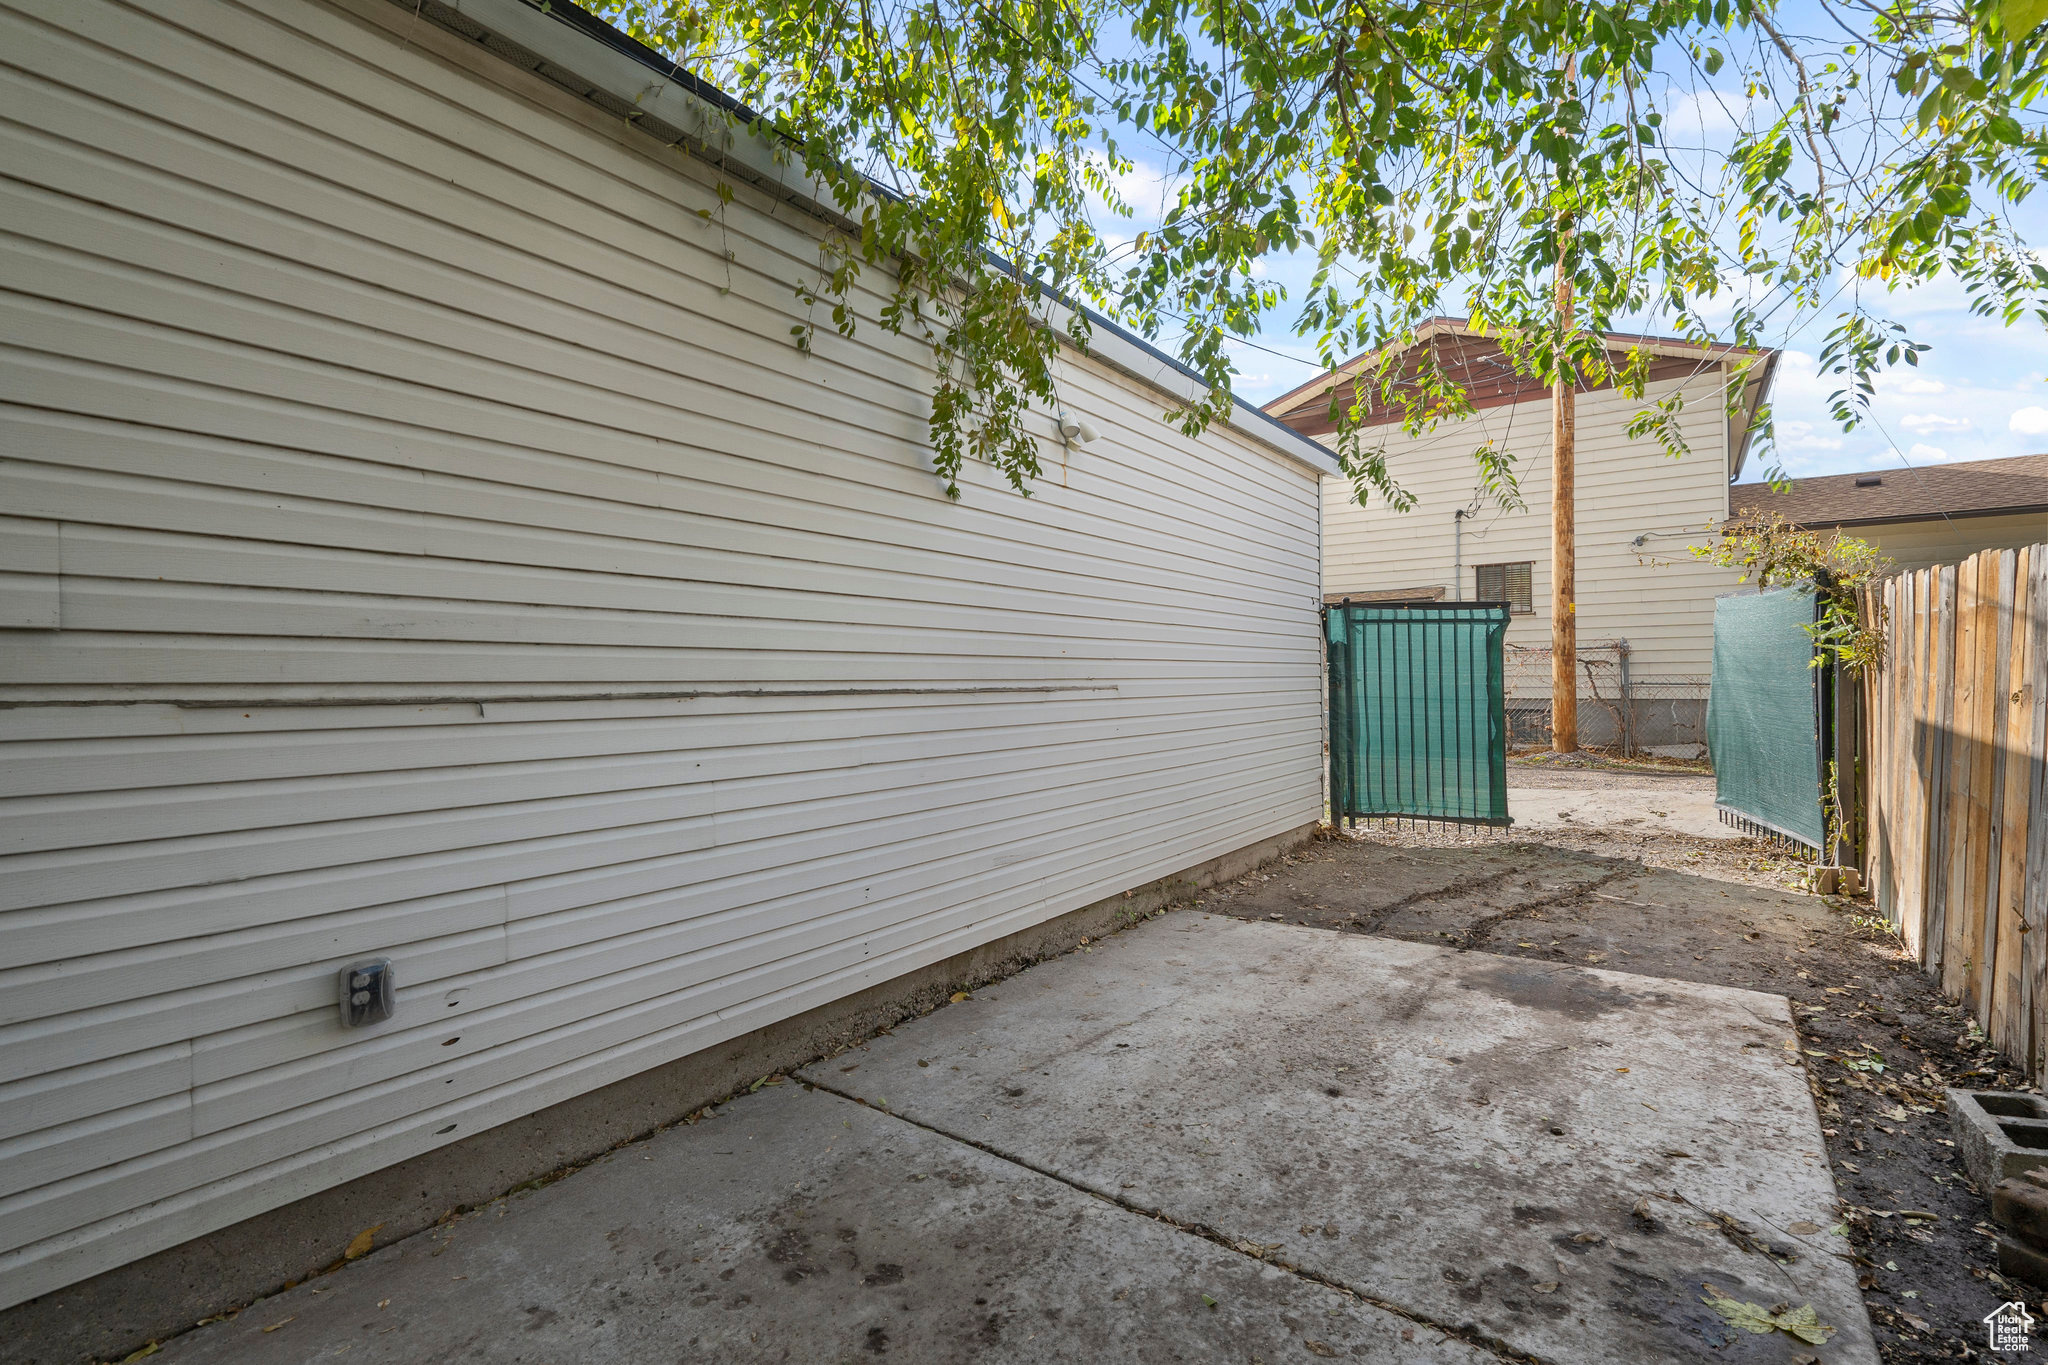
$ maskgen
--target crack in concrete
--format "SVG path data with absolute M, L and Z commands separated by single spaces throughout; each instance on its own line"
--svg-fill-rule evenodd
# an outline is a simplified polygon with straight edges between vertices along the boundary
M 1163 1223 L 1187 1234 L 1201 1238 L 1232 1253 L 1271 1266 L 1442 1335 L 1480 1349 L 1511 1365 L 1553 1365 L 1544 1358 L 1521 1350 L 1503 1340 L 1471 1327 L 1445 1324 L 1422 1313 L 1375 1296 L 1334 1277 L 1274 1256 L 1246 1252 L 1244 1245 L 1263 1245 L 1232 1237 L 1208 1224 L 1179 1218 L 1158 1209 L 1147 1208 L 1115 1192 L 1106 1191 L 1058 1171 L 1037 1164 L 995 1146 L 878 1105 L 826 1083 L 798 1077 L 802 1084 L 871 1109 L 879 1113 L 1050 1179 L 1138 1216 Z
M 1589 895 L 1597 894 L 1600 888 L 1630 874 L 1631 869 L 1623 867 L 1613 870 L 1594 880 L 1575 887 L 1571 887 L 1484 918 L 1469 925 L 1450 941 L 1453 947 L 1469 950 L 1475 948 L 1500 925 L 1511 920 L 1524 917 L 1540 910 L 1582 899 Z
M 1390 916 L 1399 911 L 1422 902 L 1444 897 L 1460 896 L 1489 889 L 1498 884 L 1523 874 L 1524 868 L 1512 868 L 1455 882 L 1442 887 L 1417 891 L 1397 899 L 1373 911 L 1369 922 L 1361 926 L 1361 932 L 1376 932 Z

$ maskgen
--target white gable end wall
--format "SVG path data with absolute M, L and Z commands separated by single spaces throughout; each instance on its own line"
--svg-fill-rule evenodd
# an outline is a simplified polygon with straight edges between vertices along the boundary
M 1635 677 L 1704 679 L 1710 673 L 1714 599 L 1741 587 L 1736 573 L 1699 562 L 1685 552 L 1728 516 L 1727 454 L 1719 369 L 1651 386 L 1642 399 L 1629 399 L 1611 389 L 1581 394 L 1577 400 L 1577 633 L 1582 644 L 1627 639 Z M 1550 403 L 1544 398 L 1486 409 L 1415 438 L 1389 426 L 1366 434 L 1385 443 L 1393 478 L 1418 499 L 1407 513 L 1390 511 L 1379 499 L 1360 509 L 1347 483 L 1333 478 L 1324 485 L 1325 587 L 1330 594 L 1442 586 L 1447 597 L 1475 597 L 1473 565 L 1532 561 L 1534 614 L 1515 616 L 1506 637 L 1511 645 L 1547 648 L 1550 642 Z M 1690 452 L 1675 461 L 1651 440 L 1626 436 L 1629 417 L 1683 384 L 1687 398 L 1679 423 Z M 1483 499 L 1472 451 L 1487 441 L 1514 455 L 1525 511 L 1504 511 Z M 1476 501 L 1479 510 L 1463 524 L 1462 576 L 1458 572 L 1454 512 Z
M 928 354 L 870 324 L 796 352 L 794 283 L 816 271 L 819 223 L 745 189 L 721 212 L 715 172 L 383 0 L 173 0 L 157 6 L 0 1 L 6 346 L 0 389 L 0 995 L 0 1304 L 11 1304 L 862 989 L 1320 816 L 1318 498 L 1315 471 L 1229 429 L 1191 441 L 1160 420 L 1161 394 L 1078 356 L 1061 367 L 1063 399 L 1104 433 L 1068 458 L 1044 422 L 1047 475 L 1026 500 L 978 466 L 949 503 L 927 467 Z M 401 985 L 398 1017 L 368 1032 L 336 1026 L 335 970 L 389 954 Z

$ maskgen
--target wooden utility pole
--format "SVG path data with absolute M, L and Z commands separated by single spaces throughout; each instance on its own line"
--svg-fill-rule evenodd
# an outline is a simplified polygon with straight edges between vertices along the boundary
M 1573 280 L 1568 266 L 1566 245 L 1570 230 L 1567 221 L 1559 237 L 1559 250 L 1555 276 L 1555 304 L 1558 317 L 1559 373 L 1552 387 L 1552 561 L 1551 565 L 1552 707 L 1553 751 L 1562 755 L 1578 751 L 1576 666 L 1575 571 L 1575 392 L 1572 372 L 1562 348 L 1568 346 L 1573 327 Z M 1567 89 L 1575 82 L 1575 58 L 1567 57 L 1564 76 Z
M 1553 751 L 1562 754 L 1578 751 L 1577 715 L 1575 588 L 1575 391 L 1568 372 L 1559 376 L 1552 386 L 1552 536 L 1551 613 L 1553 718 Z M 1572 280 L 1560 260 L 1556 283 L 1556 301 L 1563 334 L 1569 335 L 1573 304 Z

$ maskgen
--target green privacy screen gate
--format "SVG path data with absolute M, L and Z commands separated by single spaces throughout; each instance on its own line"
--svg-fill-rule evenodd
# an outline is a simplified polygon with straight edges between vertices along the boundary
M 1827 718 L 1823 713 L 1823 670 L 1812 667 L 1816 645 L 1806 629 L 1816 621 L 1816 599 L 1810 587 L 1795 587 L 1721 598 L 1716 605 L 1711 686 L 1707 716 L 1708 743 L 1717 783 L 1716 804 L 1725 823 L 1755 827 L 1820 849 L 1826 837 L 1822 800 L 1822 747 Z
M 1330 777 L 1332 818 L 1397 817 L 1503 825 L 1509 823 L 1505 785 L 1507 733 L 1503 681 L 1503 644 L 1510 613 L 1507 604 L 1423 602 L 1331 605 L 1325 612 L 1330 694 Z

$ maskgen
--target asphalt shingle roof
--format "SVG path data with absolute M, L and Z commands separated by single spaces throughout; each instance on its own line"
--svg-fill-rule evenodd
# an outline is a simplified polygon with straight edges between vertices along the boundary
M 1730 505 L 1739 518 L 1748 512 L 1775 513 L 1803 526 L 1834 526 L 1937 518 L 1943 516 L 2040 511 L 2048 518 L 2048 454 L 2033 455 L 1799 479 L 1783 494 L 1763 484 L 1739 485 L 1731 489 Z

